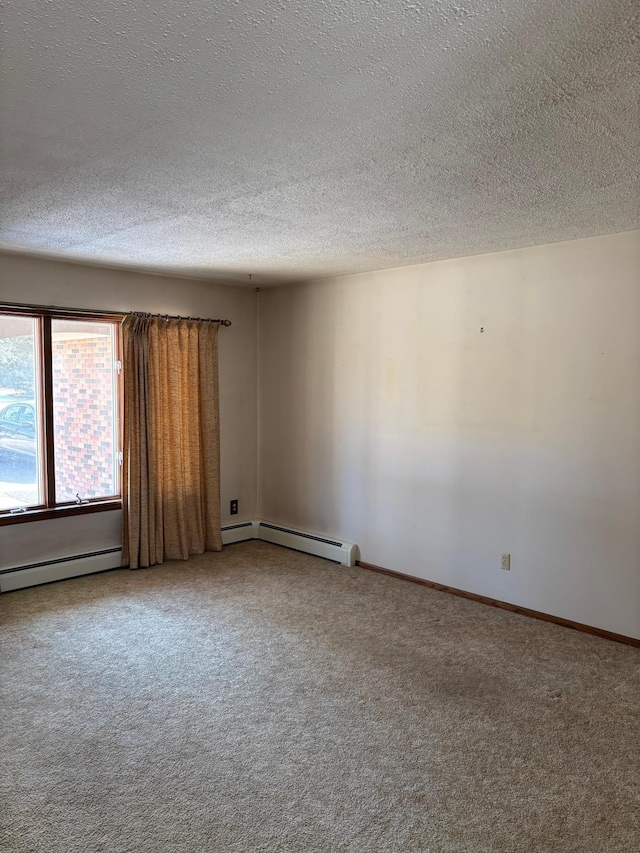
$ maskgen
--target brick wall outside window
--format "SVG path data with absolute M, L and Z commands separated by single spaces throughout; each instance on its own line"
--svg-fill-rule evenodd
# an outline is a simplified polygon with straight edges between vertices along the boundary
M 75 500 L 76 492 L 84 499 L 112 495 L 115 490 L 113 471 L 113 358 L 109 336 L 102 336 L 54 339 L 52 343 L 53 353 L 54 422 L 57 501 Z

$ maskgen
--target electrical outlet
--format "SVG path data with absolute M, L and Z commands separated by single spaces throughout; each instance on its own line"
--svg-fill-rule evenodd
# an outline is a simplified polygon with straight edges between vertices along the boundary
M 238 499 L 234 499 L 230 501 L 230 515 L 234 515 L 238 514 Z
M 501 553 L 501 562 L 500 566 L 501 570 L 510 571 L 511 566 L 510 565 L 510 553 Z

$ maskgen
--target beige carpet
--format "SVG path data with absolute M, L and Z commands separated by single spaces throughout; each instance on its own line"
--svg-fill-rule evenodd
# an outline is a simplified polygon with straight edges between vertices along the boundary
M 0 802 L 3 853 L 245 853 L 256 851 L 372 851 L 548 853 L 620 853 L 640 850 L 640 651 L 360 569 L 352 569 L 254 541 L 226 548 L 224 552 L 138 572 L 120 570 L 0 596 L 2 688 Z

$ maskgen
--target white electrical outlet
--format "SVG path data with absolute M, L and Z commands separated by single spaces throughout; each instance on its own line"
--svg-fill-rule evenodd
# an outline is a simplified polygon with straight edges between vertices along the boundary
M 501 553 L 501 562 L 500 566 L 501 570 L 510 571 L 511 566 L 510 565 L 510 553 Z

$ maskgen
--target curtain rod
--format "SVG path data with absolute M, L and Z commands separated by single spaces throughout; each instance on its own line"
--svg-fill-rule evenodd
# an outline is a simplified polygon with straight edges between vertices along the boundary
M 108 316 L 113 316 L 124 317 L 128 314 L 143 317 L 155 317 L 167 319 L 177 319 L 194 320 L 204 322 L 218 322 L 222 326 L 228 327 L 232 325 L 231 321 L 227 319 L 194 317 L 188 316 L 161 314 L 153 314 L 148 312 L 130 311 L 120 311 L 89 309 L 72 308 L 59 306 L 42 305 L 2 302 L 0 305 L 0 312 L 4 308 L 16 310 L 22 310 L 26 312 L 33 311 L 40 311 L 57 312 L 69 314 L 96 314 Z
M 232 325 L 231 321 L 227 319 L 209 318 L 175 315 L 161 314 L 155 314 L 147 312 L 131 311 L 129 314 L 140 317 L 147 318 L 156 318 L 168 320 L 191 320 L 201 322 L 207 322 L 220 323 L 221 326 L 230 326 Z

